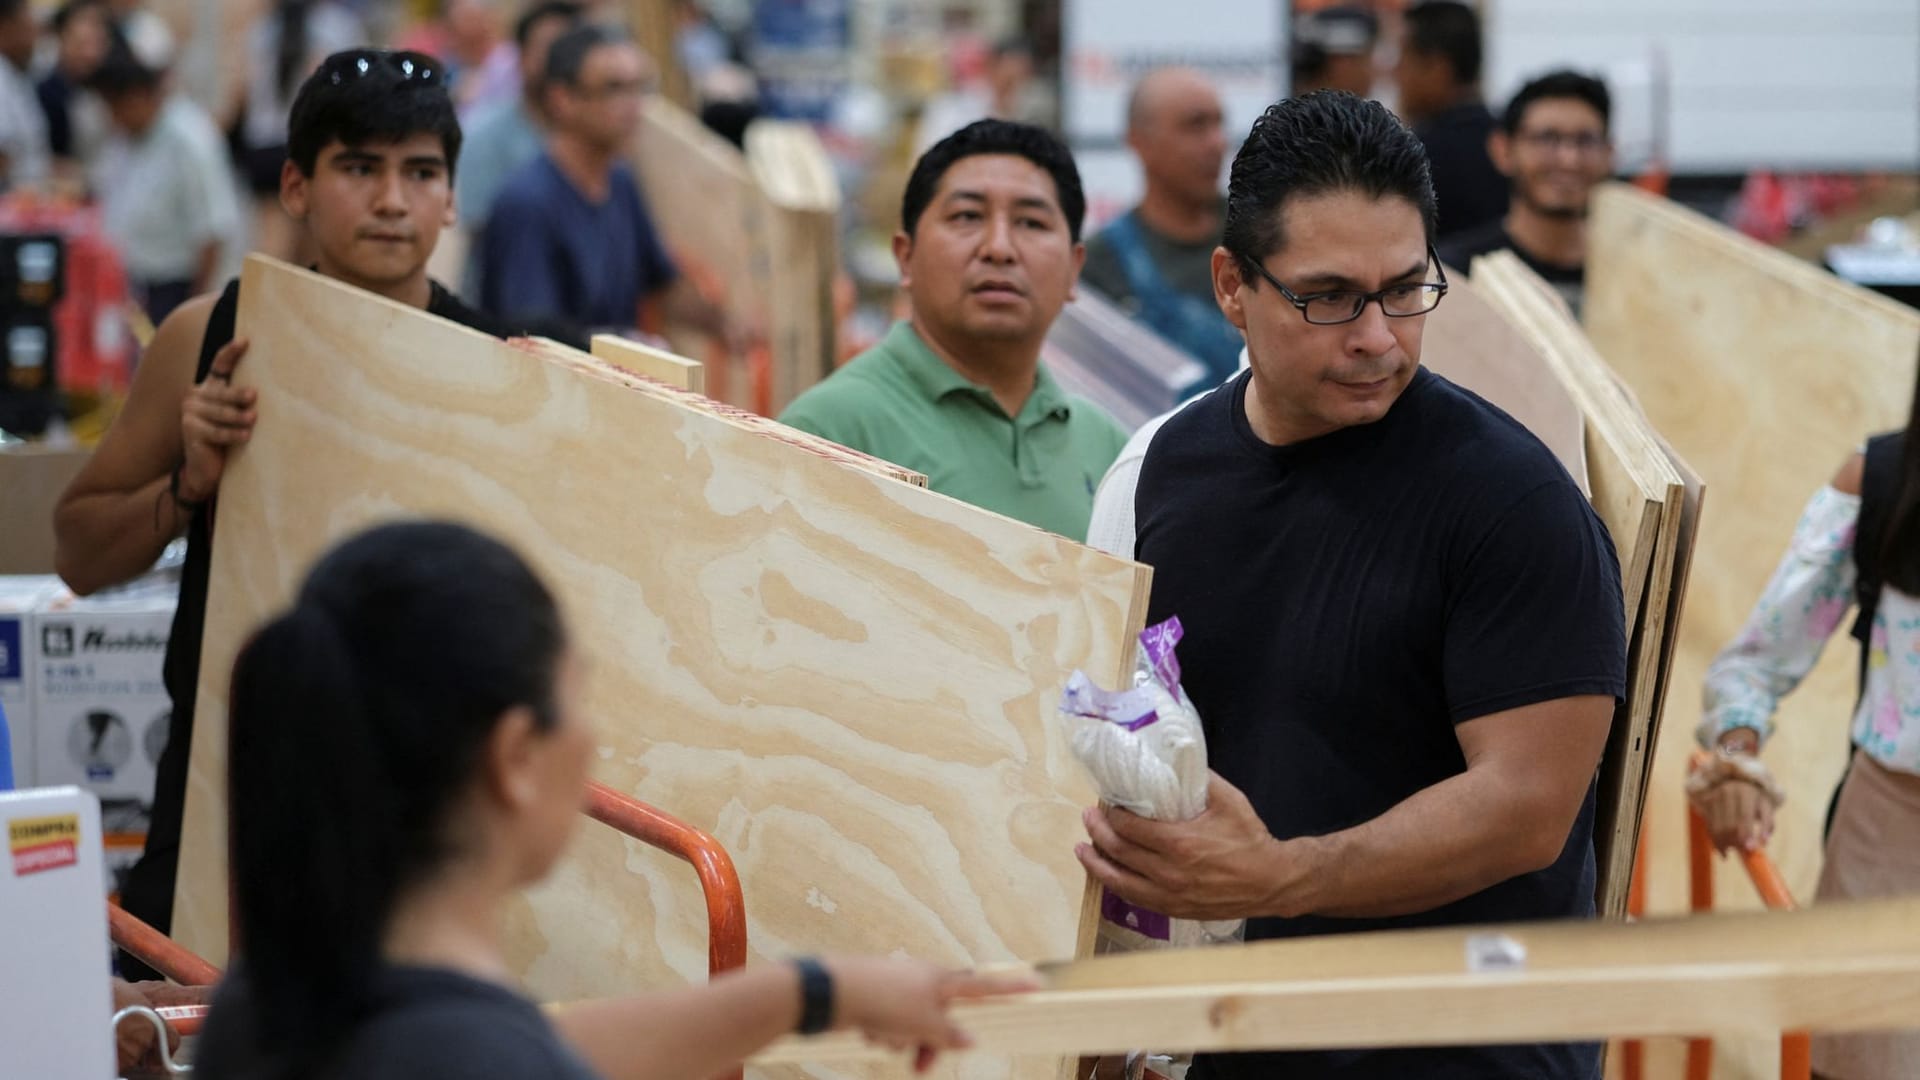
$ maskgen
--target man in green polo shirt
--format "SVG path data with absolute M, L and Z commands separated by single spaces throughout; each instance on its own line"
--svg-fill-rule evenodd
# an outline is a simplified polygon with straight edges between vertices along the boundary
M 1098 406 L 1063 391 L 1039 360 L 1043 341 L 1064 304 L 1072 297 L 1086 250 L 1079 239 L 1086 201 L 1069 151 L 1049 132 L 1029 125 L 986 119 L 964 128 L 932 147 L 916 165 L 903 198 L 902 229 L 892 241 L 912 313 L 878 344 L 793 401 L 781 421 L 926 475 L 931 489 L 1077 540 L 1084 540 L 1098 483 L 1125 443 L 1128 434 Z

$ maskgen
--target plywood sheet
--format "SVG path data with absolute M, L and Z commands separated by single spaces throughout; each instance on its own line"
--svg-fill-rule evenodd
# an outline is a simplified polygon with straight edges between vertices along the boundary
M 1673 205 L 1624 186 L 1599 191 L 1594 207 L 1585 318 L 1592 341 L 1632 387 L 1649 416 L 1715 491 L 1700 534 L 1700 558 L 1680 636 L 1671 692 L 1675 713 L 1662 745 L 1650 901 L 1671 910 L 1684 903 L 1686 874 L 1679 784 L 1699 713 L 1705 667 L 1737 632 L 1783 551 L 1804 503 L 1870 434 L 1901 425 L 1913 387 L 1920 315 Z M 1777 737 L 1766 755 L 1792 792 L 1770 850 L 1797 896 L 1810 897 L 1818 871 L 1820 839 L 1827 799 L 1845 759 L 1857 653 L 1840 640 L 1780 710 Z M 1729 870 L 1718 893 L 1732 902 L 1750 902 L 1751 887 Z
M 1869 434 L 1901 425 L 1912 390 L 1920 315 L 1678 207 L 1627 187 L 1598 191 L 1592 216 L 1585 318 L 1590 338 L 1632 387 L 1649 415 L 1713 488 L 1673 669 L 1671 722 L 1664 725 L 1649 802 L 1648 903 L 1653 910 L 1680 910 L 1687 904 L 1686 810 L 1680 788 L 1700 712 L 1705 668 L 1737 632 L 1783 551 L 1804 504 Z M 1825 811 L 1846 759 L 1858 653 L 1850 641 L 1836 640 L 1807 680 L 1782 704 L 1766 759 L 1790 791 L 1768 850 L 1797 898 L 1810 899 L 1818 876 Z M 1723 1038 L 1716 1043 L 1722 1073 L 1769 1076 L 1778 1048 L 1762 1040 Z M 1737 863 L 1718 861 L 1716 896 L 1722 906 L 1758 905 Z
M 833 292 L 839 268 L 839 186 L 823 143 L 810 125 L 791 121 L 759 120 L 747 129 L 744 149 L 749 170 L 768 203 L 767 258 L 771 266 L 771 294 L 766 298 L 771 367 L 769 413 L 776 416 L 798 395 L 831 373 L 837 353 L 837 324 Z
M 1053 971 L 1045 991 L 955 1008 L 956 1018 L 988 1051 L 1103 1053 L 1141 1044 L 1187 1049 L 1240 1049 L 1477 1044 L 1598 1039 L 1616 1035 L 1689 1034 L 1722 1026 L 1775 1033 L 1784 1030 L 1838 1031 L 1912 1026 L 1920 1015 L 1920 900 L 1843 904 L 1808 912 L 1712 916 L 1628 924 L 1548 923 L 1311 938 L 1172 953 L 1127 954 L 1081 961 Z M 785 1039 L 758 1060 L 821 1061 L 875 1057 L 858 1039 L 835 1035 L 815 1040 Z M 1472 962 L 1490 936 L 1516 947 L 1516 965 L 1487 968 Z
M 1627 694 L 1617 711 L 1600 772 L 1595 841 L 1600 880 L 1600 909 L 1605 916 L 1622 917 L 1638 847 L 1637 843 L 1667 655 L 1667 620 L 1675 589 L 1675 574 L 1686 501 L 1686 485 L 1657 437 L 1547 285 L 1508 252 L 1475 261 L 1474 278 L 1541 351 L 1586 414 L 1595 462 L 1594 503 L 1614 539 L 1622 571 L 1628 634 Z
M 1083 954 L 1092 944 L 1091 892 L 1071 850 L 1092 794 L 1050 714 L 1072 668 L 1117 684 L 1144 616 L 1150 571 L 847 462 L 822 443 L 767 420 L 688 407 L 696 398 L 545 344 L 503 342 L 258 257 L 247 264 L 239 326 L 253 344 L 239 380 L 261 389 L 258 433 L 226 477 L 216 538 L 176 928 L 182 942 L 213 959 L 226 954 L 223 794 L 226 673 L 245 633 L 284 602 L 313 557 L 331 542 L 376 520 L 429 513 L 475 522 L 527 552 L 562 597 L 590 672 L 586 706 L 601 733 L 596 778 L 706 829 L 724 843 L 742 874 L 755 959 L 807 951 L 904 952 L 956 964 Z M 703 904 L 691 873 L 672 859 L 587 826 L 552 881 L 514 905 L 507 920 L 512 963 L 538 997 L 580 998 L 703 976 L 706 956 Z M 989 1061 L 968 1066 L 965 1076 L 1008 1076 Z M 1041 1061 L 1015 1075 L 1053 1075 L 1055 1063 Z

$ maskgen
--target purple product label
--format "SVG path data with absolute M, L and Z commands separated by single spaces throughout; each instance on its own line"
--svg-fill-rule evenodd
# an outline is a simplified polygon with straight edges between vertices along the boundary
M 1087 717 L 1121 725 L 1131 731 L 1150 725 L 1158 720 L 1152 695 L 1144 690 L 1108 691 L 1095 686 L 1083 673 L 1075 672 L 1063 693 L 1059 711 L 1066 714 Z
M 1174 649 L 1183 636 L 1183 626 L 1176 615 L 1142 631 L 1139 639 L 1158 680 L 1170 691 L 1180 684 L 1181 670 Z
M 1168 916 L 1125 901 L 1109 890 L 1103 890 L 1101 909 L 1103 919 L 1154 940 L 1171 941 L 1171 921 Z

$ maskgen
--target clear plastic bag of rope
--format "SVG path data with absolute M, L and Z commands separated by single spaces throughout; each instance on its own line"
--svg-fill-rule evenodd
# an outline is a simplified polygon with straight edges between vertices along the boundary
M 1076 670 L 1063 692 L 1058 712 L 1067 727 L 1072 752 L 1094 779 L 1103 801 L 1153 820 L 1186 821 L 1206 810 L 1209 769 L 1201 718 L 1181 686 L 1175 648 L 1184 633 L 1178 618 L 1172 618 L 1141 632 L 1130 686 L 1116 690 L 1102 689 Z M 1238 940 L 1244 924 L 1238 920 L 1199 923 L 1172 919 L 1108 893 L 1102 899 L 1102 937 L 1123 948 L 1199 945 Z

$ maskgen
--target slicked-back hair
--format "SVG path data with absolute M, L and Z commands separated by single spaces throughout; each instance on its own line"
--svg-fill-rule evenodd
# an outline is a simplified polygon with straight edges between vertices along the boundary
M 1288 200 L 1349 190 L 1376 199 L 1403 198 L 1420 212 L 1428 243 L 1434 239 L 1436 203 L 1424 146 L 1401 121 L 1380 104 L 1343 91 L 1323 90 L 1274 103 L 1256 121 L 1234 160 L 1230 174 L 1223 244 L 1234 256 L 1250 288 L 1260 280 L 1254 266 L 1284 247 L 1283 214 Z

